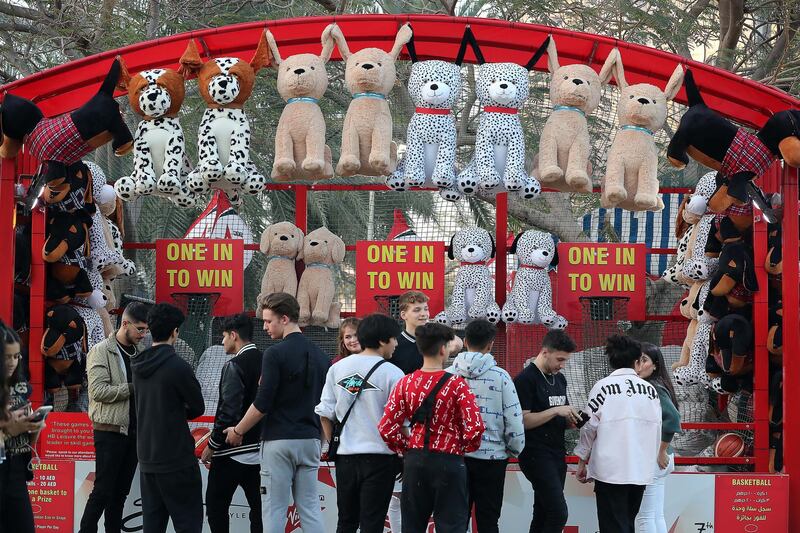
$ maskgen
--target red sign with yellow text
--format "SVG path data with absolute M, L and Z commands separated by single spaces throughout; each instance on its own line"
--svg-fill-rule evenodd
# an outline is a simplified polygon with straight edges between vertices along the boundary
M 585 297 L 620 297 L 627 298 L 627 318 L 631 320 L 645 320 L 646 280 L 646 248 L 644 244 L 598 243 L 562 243 L 558 244 L 558 308 L 570 322 L 580 320 L 582 308 L 580 298 Z M 623 317 L 612 317 L 617 320 Z
M 432 241 L 358 241 L 356 245 L 356 311 L 359 316 L 375 312 L 389 312 L 388 297 L 397 296 L 407 291 L 412 290 L 423 292 L 430 298 L 429 309 L 431 317 L 442 310 L 444 306 L 444 243 Z
M 733 533 L 788 533 L 788 497 L 789 491 L 788 476 L 748 474 L 720 474 L 716 476 L 715 497 L 715 531 Z
M 174 296 L 181 293 L 203 294 L 210 293 L 220 295 L 213 308 L 214 316 L 230 315 L 241 312 L 243 308 L 243 267 L 244 244 L 242 239 L 176 239 L 176 240 L 156 240 L 156 301 L 161 302 L 173 303 Z
M 28 482 L 28 492 L 37 532 L 42 531 L 70 533 L 74 531 L 74 509 L 75 463 L 71 461 L 56 461 L 44 460 L 39 463 L 33 465 L 34 479 Z

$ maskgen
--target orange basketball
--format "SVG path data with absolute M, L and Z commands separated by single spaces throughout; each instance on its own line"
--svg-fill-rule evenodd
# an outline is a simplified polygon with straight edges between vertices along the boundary
M 714 447 L 714 453 L 716 457 L 739 457 L 744 453 L 745 445 L 744 441 L 740 435 L 733 433 L 725 433 L 716 440 Z

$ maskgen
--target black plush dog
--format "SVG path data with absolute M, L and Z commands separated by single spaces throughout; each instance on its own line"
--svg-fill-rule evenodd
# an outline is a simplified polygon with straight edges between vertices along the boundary
M 678 128 L 671 140 L 667 152 L 670 163 L 679 168 L 683 168 L 691 158 L 708 167 L 718 171 L 717 182 L 718 188 L 709 203 L 710 210 L 719 214 L 735 203 L 742 204 L 750 202 L 750 197 L 760 196 L 760 192 L 750 181 L 761 175 L 778 159 L 783 159 L 792 167 L 800 167 L 800 110 L 785 110 L 773 115 L 755 135 L 740 128 L 706 106 L 694 81 L 691 71 L 687 70 L 684 81 L 690 107 L 682 117 Z

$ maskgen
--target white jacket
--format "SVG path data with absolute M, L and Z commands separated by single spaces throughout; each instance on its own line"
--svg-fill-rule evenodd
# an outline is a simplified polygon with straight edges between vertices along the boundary
M 379 367 L 370 377 L 356 403 L 343 429 L 338 450 L 338 455 L 371 454 L 393 454 L 378 432 L 378 425 L 382 417 L 390 393 L 396 383 L 404 377 L 404 372 L 388 361 Z M 355 398 L 355 391 L 374 365 L 381 360 L 381 356 L 356 354 L 344 358 L 329 368 L 321 395 L 320 402 L 315 409 L 316 414 L 332 420 L 341 421 Z
M 581 429 L 579 442 L 574 451 L 578 457 L 588 462 L 588 476 L 593 479 L 613 484 L 647 485 L 653 481 L 653 465 L 657 458 L 661 435 L 662 414 L 658 392 L 653 386 L 638 377 L 632 368 L 615 370 L 611 375 L 597 382 L 589 392 L 587 410 L 590 414 L 590 419 Z

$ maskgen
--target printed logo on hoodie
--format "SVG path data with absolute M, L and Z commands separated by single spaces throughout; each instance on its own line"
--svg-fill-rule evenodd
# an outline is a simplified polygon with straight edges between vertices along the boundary
M 338 381 L 337 385 L 352 395 L 356 395 L 359 388 L 364 381 L 364 377 L 357 373 L 345 377 Z M 363 391 L 374 390 L 380 390 L 378 387 L 368 381 L 363 386 Z

